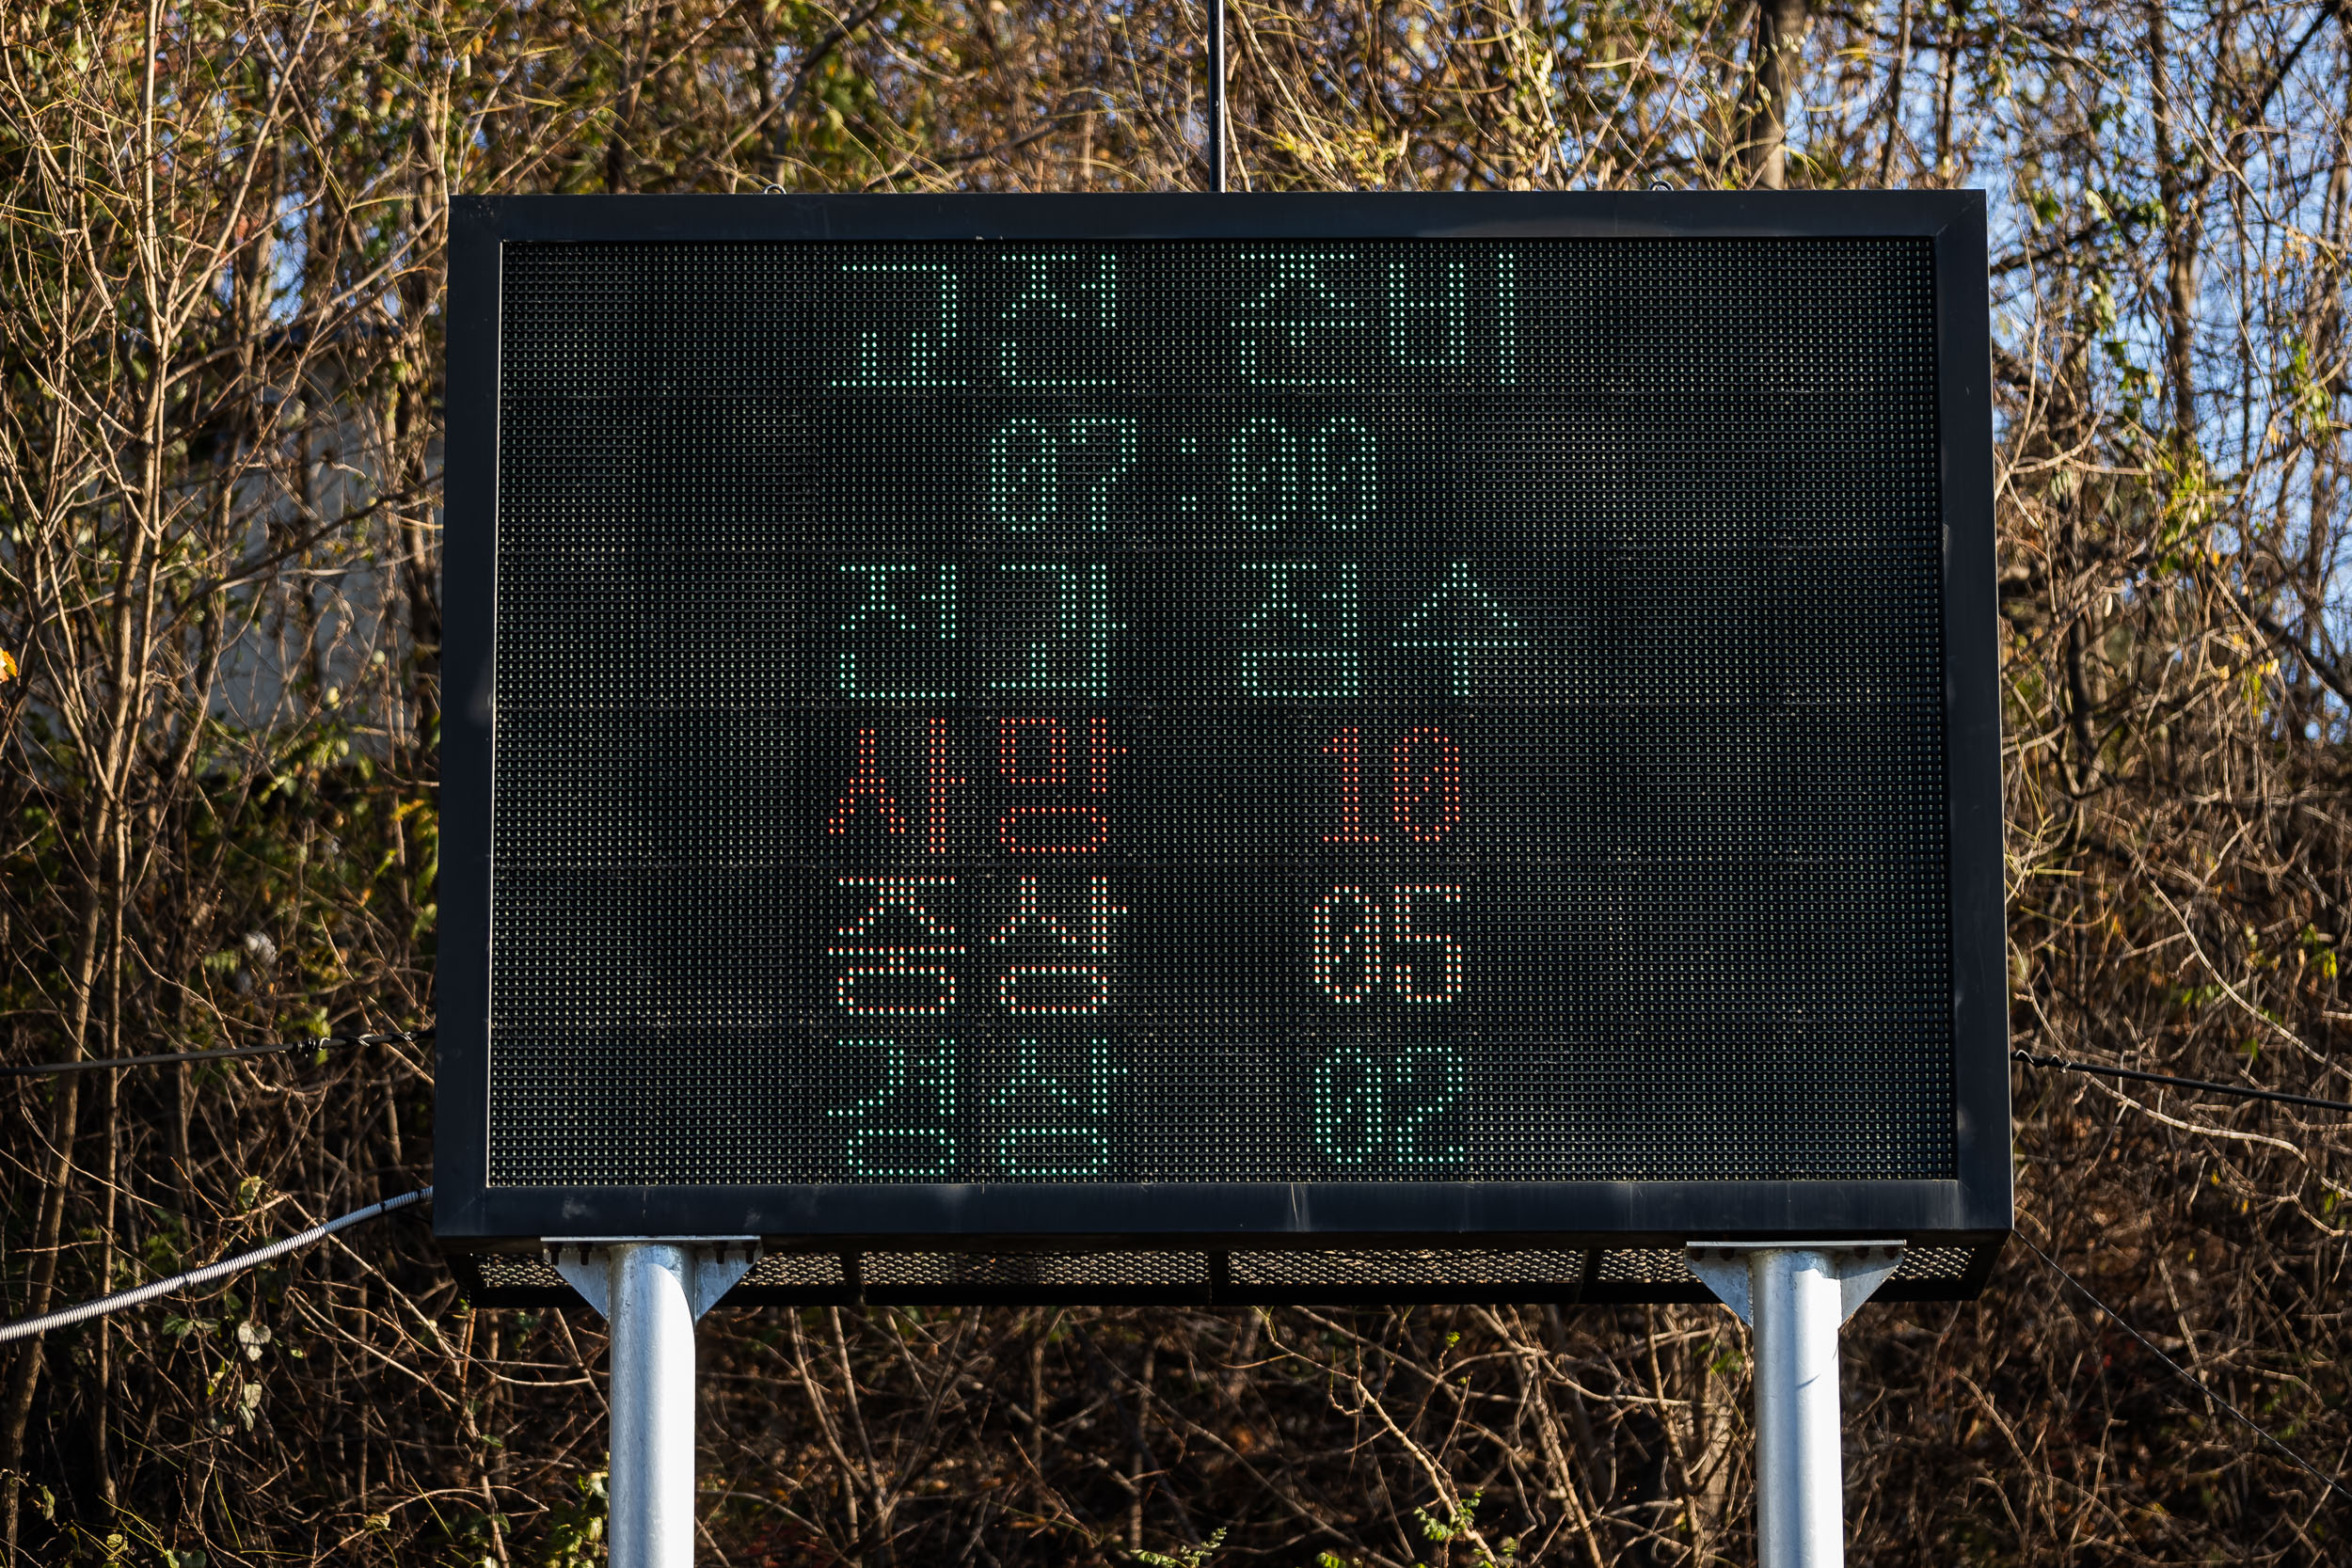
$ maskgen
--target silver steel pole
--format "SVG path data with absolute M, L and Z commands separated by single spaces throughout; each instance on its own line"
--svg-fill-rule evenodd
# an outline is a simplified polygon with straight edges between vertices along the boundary
M 546 1239 L 547 1260 L 611 1325 L 610 1370 L 611 1437 L 608 1535 L 611 1568 L 691 1568 L 696 1519 L 694 1479 L 695 1322 L 750 1273 L 759 1255 L 758 1238 L 741 1236 L 675 1239 L 644 1237 Z
M 695 1321 L 697 1317 L 688 1248 L 664 1242 L 614 1243 L 608 1251 L 611 1345 L 610 1568 L 691 1568 L 696 1517 L 694 1481 Z
M 1756 1358 L 1755 1384 L 1759 1568 L 1843 1568 L 1842 1456 L 1838 1377 L 1838 1338 L 1845 1313 L 1843 1287 L 1830 1257 L 1817 1250 L 1756 1250 L 1748 1255 Z
M 1901 1241 L 1763 1243 L 1697 1242 L 1685 1248 L 1692 1272 L 1755 1332 L 1758 1557 L 1761 1568 L 1843 1568 L 1842 1462 L 1838 1380 L 1838 1338 L 1842 1325 L 1900 1266 Z

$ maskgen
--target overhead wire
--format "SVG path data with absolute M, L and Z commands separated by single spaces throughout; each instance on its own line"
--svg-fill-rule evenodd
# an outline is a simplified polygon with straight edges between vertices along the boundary
M 429 1199 L 434 1192 L 430 1186 L 382 1201 L 246 1253 L 121 1292 L 41 1314 L 0 1323 L 0 1343 L 7 1343 L 135 1307 L 159 1297 L 197 1288 L 276 1259 L 354 1226 Z
M 2325 1473 L 2169 1356 L 2115 1310 L 2090 1291 L 2021 1231 L 2015 1238 L 2076 1292 L 2138 1343 L 2181 1380 L 2196 1389 L 2214 1404 L 2346 1502 L 2352 1500 L 2352 1490 Z
M 2153 1072 L 2133 1069 L 2037 1054 L 2020 1049 L 2010 1051 L 2011 1059 L 2030 1066 L 2150 1083 L 2243 1099 L 2352 1113 L 2352 1102 Z
M 2020 1231 L 2015 1238 L 2100 1313 L 2122 1329 L 2178 1378 L 2199 1391 L 2206 1400 L 2313 1478 L 2338 1497 L 2352 1502 L 2352 1491 L 2293 1449 L 2171 1358 Z M 2014 1060 L 2032 1067 L 2106 1076 L 2251 1101 L 2352 1113 L 2352 1102 L 2045 1055 L 2016 1049 L 2010 1053 Z
M 416 1029 L 345 1035 L 326 1035 L 259 1045 L 128 1056 L 87 1057 L 72 1060 L 0 1067 L 0 1077 L 49 1076 L 186 1062 L 251 1057 L 306 1051 L 325 1051 L 396 1042 L 413 1043 L 435 1035 L 435 1026 L 429 1022 Z

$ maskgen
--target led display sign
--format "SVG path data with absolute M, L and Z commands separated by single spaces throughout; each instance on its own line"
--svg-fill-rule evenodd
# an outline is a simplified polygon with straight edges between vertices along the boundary
M 758 1235 L 778 1255 L 1543 1251 L 1579 1259 L 1583 1290 L 1608 1248 L 1766 1234 L 1901 1239 L 1978 1260 L 2010 1223 L 1982 207 L 1946 195 L 469 199 L 453 206 L 437 1228 L 459 1252 L 601 1234 Z M 1915 1293 L 1963 1289 L 1979 1270 L 1954 1263 Z

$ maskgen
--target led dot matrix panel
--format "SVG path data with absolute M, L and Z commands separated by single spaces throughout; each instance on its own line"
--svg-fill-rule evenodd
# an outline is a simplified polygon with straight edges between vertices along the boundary
M 438 1229 L 458 1249 L 612 1234 L 761 1235 L 778 1249 L 1552 1248 L 1781 1234 L 1985 1244 L 2009 1226 L 1982 207 L 1974 195 L 469 199 L 453 205 Z

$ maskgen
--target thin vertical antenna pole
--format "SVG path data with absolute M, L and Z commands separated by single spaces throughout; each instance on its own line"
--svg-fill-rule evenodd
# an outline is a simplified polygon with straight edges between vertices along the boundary
M 1227 192 L 1227 75 L 1224 0 L 1207 0 L 1209 27 L 1208 56 L 1210 100 L 1206 139 L 1211 190 L 1220 194 Z

